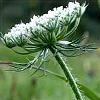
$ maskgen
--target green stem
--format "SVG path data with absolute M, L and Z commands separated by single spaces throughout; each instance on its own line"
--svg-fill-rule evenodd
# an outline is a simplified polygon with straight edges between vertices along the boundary
M 62 58 L 59 54 L 60 53 L 57 53 L 55 49 L 52 47 L 49 48 L 53 54 L 54 56 L 55 54 L 55 58 L 60 65 L 64 73 L 67 78 L 72 89 L 77 99 L 78 100 L 83 100 L 82 96 L 81 95 L 80 91 L 74 78 L 73 77 L 73 76 L 70 71 L 66 64 Z

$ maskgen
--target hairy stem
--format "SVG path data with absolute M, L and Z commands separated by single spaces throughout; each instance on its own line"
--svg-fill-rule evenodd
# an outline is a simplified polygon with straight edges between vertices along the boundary
M 52 47 L 49 48 L 53 54 L 54 56 L 55 54 L 55 58 L 60 65 L 65 75 L 68 80 L 71 87 L 77 99 L 78 100 L 83 100 L 82 96 L 81 95 L 80 91 L 74 78 L 66 64 L 62 58 L 59 54 L 60 53 L 57 53 L 55 49 Z

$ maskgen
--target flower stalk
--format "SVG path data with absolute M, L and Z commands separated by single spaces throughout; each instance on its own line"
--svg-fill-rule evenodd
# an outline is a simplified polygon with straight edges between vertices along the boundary
M 59 53 L 57 53 L 55 49 L 51 47 L 49 48 L 50 50 L 53 54 L 54 56 L 55 54 L 55 58 L 57 62 L 58 62 L 62 69 L 65 75 L 68 80 L 71 87 L 77 99 L 78 100 L 83 100 L 81 93 L 74 78 L 66 64 L 62 58 Z

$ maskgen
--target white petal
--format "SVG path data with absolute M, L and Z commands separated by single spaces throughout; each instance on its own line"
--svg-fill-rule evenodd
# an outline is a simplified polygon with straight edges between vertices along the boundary
M 67 45 L 71 43 L 72 42 L 66 41 L 58 41 L 59 44 Z

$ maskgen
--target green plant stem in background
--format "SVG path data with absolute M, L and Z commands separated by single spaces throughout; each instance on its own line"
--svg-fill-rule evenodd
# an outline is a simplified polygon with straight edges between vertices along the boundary
M 77 99 L 78 100 L 83 100 L 82 95 L 81 97 L 81 93 L 74 78 L 73 77 L 73 76 L 70 71 L 66 64 L 62 58 L 59 53 L 57 53 L 55 49 L 51 47 L 49 48 L 53 54 L 54 56 L 55 54 L 55 58 L 60 65 L 64 73 L 67 78 L 72 89 Z

